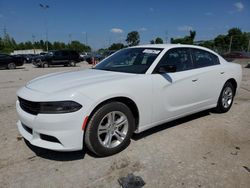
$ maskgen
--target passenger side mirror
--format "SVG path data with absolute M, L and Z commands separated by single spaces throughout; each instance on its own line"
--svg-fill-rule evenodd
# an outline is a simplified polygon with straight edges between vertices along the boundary
M 157 73 L 162 74 L 174 72 L 176 72 L 176 68 L 177 70 L 176 65 L 163 65 L 158 68 Z

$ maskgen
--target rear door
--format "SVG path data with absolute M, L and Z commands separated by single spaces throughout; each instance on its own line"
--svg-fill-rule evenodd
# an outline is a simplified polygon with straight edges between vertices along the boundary
M 194 68 L 194 70 L 193 70 L 197 76 L 200 90 L 199 92 L 200 94 L 198 98 L 201 102 L 202 101 L 204 106 L 209 105 L 216 104 L 220 93 L 224 83 L 224 79 L 222 79 L 224 73 L 225 75 L 225 71 L 222 65 L 220 64 L 219 59 L 217 56 L 207 51 L 199 49 L 194 48 L 190 51 L 192 52 L 192 56 Z
M 54 51 L 53 53 L 52 64 L 54 65 L 58 65 L 56 64 L 60 63 L 61 59 L 62 59 L 62 55 L 61 51 Z
M 69 55 L 67 51 L 65 50 L 58 50 L 60 51 L 55 51 L 54 53 L 53 60 L 53 64 L 55 65 L 59 65 L 66 64 L 68 61 Z
M 196 51 L 196 49 L 188 48 L 173 48 L 166 52 L 166 53 L 160 61 L 156 68 L 164 64 L 175 65 L 177 69 L 176 68 L 176 72 L 169 73 L 163 74 L 153 74 L 153 80 L 154 86 L 153 93 L 155 101 L 153 104 L 154 112 L 154 122 L 159 122 L 164 121 L 168 119 L 176 118 L 185 114 L 190 114 L 199 111 L 208 107 L 215 103 L 216 103 L 218 91 L 222 89 L 218 89 L 220 84 L 217 81 L 220 75 L 218 61 L 214 62 L 211 58 L 210 61 L 201 58 L 207 57 L 210 53 L 206 55 L 206 51 Z

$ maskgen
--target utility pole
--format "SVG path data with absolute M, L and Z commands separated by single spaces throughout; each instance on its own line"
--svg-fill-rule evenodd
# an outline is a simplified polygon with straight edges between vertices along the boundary
M 87 38 L 87 32 L 82 32 L 83 36 L 83 44 L 84 42 L 87 46 L 88 43 Z
M 70 45 L 72 40 L 71 37 L 72 39 L 72 34 L 70 32 L 69 34 L 69 43 Z
M 46 15 L 45 17 L 45 22 L 46 36 L 46 49 L 48 53 L 48 29 Z M 40 3 L 39 5 L 45 12 L 49 7 L 49 5 L 45 5 Z
M 168 29 L 165 33 L 165 42 L 167 45 L 168 41 Z
M 5 25 L 4 24 L 3 31 L 3 43 L 5 46 L 5 41 L 7 40 L 5 40 L 7 36 L 7 30 Z
M 88 45 L 88 36 L 86 31 L 85 33 L 85 37 L 86 45 Z
M 231 36 L 230 39 L 229 50 L 229 54 L 231 51 L 231 49 L 233 36 Z
M 7 34 L 7 29 L 5 25 L 4 24 L 3 33 L 4 38 L 6 38 Z

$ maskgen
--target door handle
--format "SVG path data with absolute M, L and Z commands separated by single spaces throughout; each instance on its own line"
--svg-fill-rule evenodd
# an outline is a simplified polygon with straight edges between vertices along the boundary
M 220 72 L 220 74 L 224 74 L 226 72 Z
M 198 81 L 198 77 L 197 79 L 193 79 L 192 82 L 194 82 Z

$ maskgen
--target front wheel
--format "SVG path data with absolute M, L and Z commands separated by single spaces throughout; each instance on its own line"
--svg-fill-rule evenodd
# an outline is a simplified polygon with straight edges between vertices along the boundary
M 135 123 L 133 115 L 130 109 L 124 104 L 120 102 L 111 102 L 101 107 L 94 113 L 89 122 L 86 129 L 85 136 L 85 143 L 88 148 L 98 156 L 107 156 L 112 155 L 121 151 L 126 148 L 130 141 L 130 139 L 134 131 L 135 127 Z
M 224 113 L 230 110 L 231 106 L 232 106 L 235 93 L 235 89 L 233 85 L 229 82 L 226 82 L 220 94 L 220 96 L 218 100 L 217 107 L 215 108 L 216 112 L 220 113 Z

